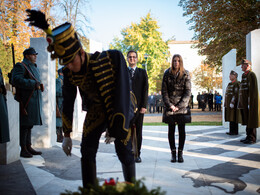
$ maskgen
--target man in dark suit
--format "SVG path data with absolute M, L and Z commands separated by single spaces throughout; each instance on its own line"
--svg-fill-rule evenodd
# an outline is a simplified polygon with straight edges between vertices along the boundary
M 139 68 L 136 66 L 138 61 L 138 56 L 136 51 L 130 50 L 127 54 L 127 59 L 129 66 L 130 75 L 132 83 L 132 90 L 135 95 L 137 101 L 137 105 L 138 109 L 137 114 L 138 115 L 135 121 L 136 128 L 137 144 L 138 155 L 135 160 L 135 162 L 140 163 L 141 161 L 140 155 L 141 151 L 142 139 L 142 130 L 144 113 L 146 112 L 147 103 L 148 95 L 148 77 L 146 71 L 143 69 Z

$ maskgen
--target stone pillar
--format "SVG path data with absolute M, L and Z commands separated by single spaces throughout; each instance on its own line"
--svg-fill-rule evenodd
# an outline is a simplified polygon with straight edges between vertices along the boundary
M 230 71 L 234 69 L 235 66 L 236 68 L 236 49 L 231 49 L 226 55 L 222 57 L 222 86 L 223 102 L 222 106 L 224 107 L 225 96 L 226 88 L 228 84 L 230 81 L 229 77 Z M 229 126 L 229 122 L 225 122 L 225 117 L 224 108 L 222 108 L 222 125 L 226 128 L 230 127 Z
M 256 29 L 256 30 L 250 32 L 246 37 L 246 58 L 251 61 L 252 65 L 252 69 L 255 74 L 256 74 L 258 82 L 258 93 L 260 89 L 260 57 L 259 53 L 260 49 L 260 29 Z M 260 137 L 260 128 L 257 128 L 257 138 L 259 141 Z
M 45 38 L 30 38 L 30 46 L 35 48 L 36 52 L 38 53 L 37 60 L 37 65 L 39 69 L 41 76 L 41 81 L 45 88 L 42 94 L 42 106 L 43 114 L 42 118 L 43 124 L 42 126 L 34 126 L 32 130 L 32 145 L 39 147 L 50 147 L 55 144 L 56 140 L 56 83 L 55 85 L 56 79 L 56 66 L 55 61 L 51 61 L 50 54 L 47 50 L 48 43 Z
M 9 127 L 10 142 L 0 144 L 0 164 L 3 165 L 11 163 L 20 159 L 20 155 L 19 138 L 19 104 L 15 99 L 14 101 L 14 97 L 10 91 L 7 91 L 7 107 L 8 111 Z

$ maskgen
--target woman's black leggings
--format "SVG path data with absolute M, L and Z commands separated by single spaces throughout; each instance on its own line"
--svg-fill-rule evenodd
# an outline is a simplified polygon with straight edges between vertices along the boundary
M 176 150 L 175 141 L 175 126 L 177 125 L 173 124 L 169 124 L 168 127 L 168 138 L 171 151 L 172 151 Z M 186 136 L 185 129 L 185 124 L 178 124 L 179 140 L 179 145 L 178 149 L 181 150 L 183 150 Z

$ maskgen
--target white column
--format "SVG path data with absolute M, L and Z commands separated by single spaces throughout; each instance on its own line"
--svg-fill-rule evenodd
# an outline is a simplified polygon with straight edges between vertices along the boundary
M 256 74 L 258 83 L 258 93 L 260 89 L 260 57 L 259 53 L 260 49 L 260 29 L 256 29 L 258 30 L 251 31 L 246 37 L 246 58 L 251 61 L 252 65 L 252 69 L 255 74 Z M 257 139 L 260 139 L 260 128 L 257 128 Z
M 32 130 L 32 145 L 40 147 L 50 147 L 55 144 L 56 140 L 56 83 L 55 85 L 56 79 L 56 68 L 55 61 L 51 61 L 50 54 L 47 50 L 48 43 L 45 38 L 30 38 L 30 46 L 35 48 L 36 52 L 38 53 L 37 60 L 37 65 L 39 69 L 41 76 L 41 80 L 43 84 L 45 89 L 42 95 L 42 106 L 43 114 L 42 118 L 43 126 L 34 126 Z
M 223 102 L 222 106 L 224 106 L 225 96 L 226 88 L 229 82 L 230 82 L 229 75 L 232 69 L 233 71 L 236 66 L 236 49 L 231 49 L 226 55 L 222 57 L 222 86 Z M 229 126 L 229 122 L 225 122 L 225 118 L 224 107 L 222 109 L 222 125 L 226 128 L 230 127 Z

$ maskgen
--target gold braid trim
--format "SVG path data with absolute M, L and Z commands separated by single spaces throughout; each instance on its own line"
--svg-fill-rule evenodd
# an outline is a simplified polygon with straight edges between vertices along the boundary
M 111 81 L 103 85 L 98 89 L 103 90 L 103 88 L 114 83 L 114 81 Z
M 109 78 L 113 77 L 113 75 L 108 75 L 110 76 L 107 76 L 101 79 L 97 80 L 97 83 L 99 83 L 103 81 L 108 79 Z
M 102 96 L 104 96 L 108 93 L 115 89 L 115 87 L 112 88 L 102 92 L 101 95 Z
M 127 144 L 130 139 L 131 135 L 131 127 L 130 129 L 129 127 L 128 132 L 126 139 L 119 140 L 125 145 L 127 145 Z
M 125 123 L 125 116 L 121 113 L 115 113 L 113 116 L 112 120 L 110 124 L 110 127 L 112 127 L 113 122 L 114 124 L 114 119 L 117 115 L 121 115 L 123 119 L 123 122 L 122 129 L 127 132 L 130 130 L 125 128 L 124 129 Z
M 107 66 L 111 65 L 110 62 L 105 63 L 100 65 L 101 66 L 93 67 L 93 70 L 96 70 L 104 67 Z M 100 59 L 100 61 L 101 61 L 101 60 Z
M 105 71 L 98 72 L 100 73 L 98 73 L 93 74 L 97 77 L 107 72 L 111 72 L 110 71 L 112 72 L 112 68 L 108 68 L 110 69 L 106 69 Z
M 112 102 L 108 102 L 110 103 L 106 104 L 106 108 L 108 108 L 111 103 L 112 105 Z
M 109 96 L 105 98 L 104 102 L 107 103 L 108 101 L 111 97 L 112 96 Z M 112 102 L 111 101 L 111 103 L 112 103 Z

